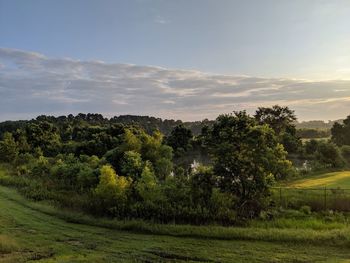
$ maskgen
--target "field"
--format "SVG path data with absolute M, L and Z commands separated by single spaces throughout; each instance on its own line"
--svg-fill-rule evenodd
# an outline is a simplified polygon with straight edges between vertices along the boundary
M 304 179 L 299 179 L 288 183 L 287 185 L 288 187 L 307 188 L 325 188 L 323 187 L 331 188 L 335 188 L 350 189 L 350 171 L 341 171 L 339 172 L 333 172 L 310 176 Z
M 191 226 L 169 226 L 173 234 L 166 234 L 167 227 L 157 226 L 158 235 L 152 234 L 140 234 L 136 228 L 132 228 L 128 231 L 119 231 L 111 228 L 72 223 L 62 219 L 60 212 L 44 204 L 39 205 L 28 201 L 19 196 L 15 190 L 0 187 L 0 262 L 131 262 L 350 262 L 350 230 L 346 224 L 327 224 L 320 222 L 308 225 L 300 222 L 289 225 L 285 223 L 273 227 L 264 225 L 244 228 L 204 227 L 195 227 L 190 231 Z
M 306 215 L 296 211 L 282 218 L 277 218 L 271 221 L 261 220 L 254 221 L 244 227 L 199 226 L 179 225 L 160 225 L 138 221 L 118 221 L 110 219 L 93 218 L 86 215 L 55 208 L 46 203 L 32 202 L 19 195 L 16 190 L 0 186 L 0 262 L 180 262 L 350 262 L 350 229 L 347 218 L 342 217 L 329 220 Z M 345 180 L 350 173 L 340 173 L 335 181 Z M 322 175 L 314 178 L 324 179 L 329 177 Z M 0 170 L 0 176 L 4 175 L 4 171 Z
M 314 211 L 321 211 L 330 210 L 346 212 L 350 212 L 350 171 L 339 171 L 337 172 L 324 173 L 305 176 L 305 178 L 301 178 L 283 183 L 272 191 L 274 199 L 278 205 L 287 208 L 299 209 L 303 206 L 309 206 Z

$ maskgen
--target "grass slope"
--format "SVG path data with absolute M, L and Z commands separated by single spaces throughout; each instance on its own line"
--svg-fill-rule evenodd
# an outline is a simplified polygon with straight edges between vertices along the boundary
M 24 204 L 24 200 L 13 190 L 0 186 L 0 232 L 3 237 L 9 238 L 13 247 L 0 252 L 0 262 L 350 262 L 350 244 L 347 238 L 350 233 L 348 228 L 320 231 L 300 229 L 260 229 L 266 231 L 261 233 L 250 241 L 240 239 L 238 234 L 236 240 L 222 240 L 210 238 L 178 237 L 163 235 L 140 234 L 81 224 L 70 223 L 55 216 L 43 212 L 31 202 Z M 309 243 L 306 237 L 313 234 L 325 237 L 329 234 L 332 239 L 339 241 L 339 245 L 326 239 L 321 242 Z M 279 241 L 285 231 L 288 236 L 288 231 L 293 232 L 296 238 L 299 234 L 306 239 L 287 240 L 283 242 Z M 257 228 L 247 228 L 243 231 L 248 235 L 253 235 Z M 264 239 L 264 234 L 269 242 L 259 241 Z M 279 230 L 283 231 L 277 236 Z M 243 233 L 239 234 L 244 237 Z
M 292 187 L 305 188 L 320 188 L 324 187 L 333 188 L 345 188 L 350 189 L 350 171 L 339 171 L 341 172 L 336 172 L 326 173 L 310 176 L 306 178 L 302 179 L 299 179 L 288 183 L 286 186 Z

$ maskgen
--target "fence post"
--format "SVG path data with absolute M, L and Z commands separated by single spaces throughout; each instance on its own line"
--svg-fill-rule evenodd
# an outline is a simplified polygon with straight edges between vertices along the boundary
M 280 203 L 280 207 L 282 207 L 282 189 L 280 186 L 279 191 Z
M 327 208 L 327 190 L 325 185 L 324 192 L 324 210 L 328 209 Z

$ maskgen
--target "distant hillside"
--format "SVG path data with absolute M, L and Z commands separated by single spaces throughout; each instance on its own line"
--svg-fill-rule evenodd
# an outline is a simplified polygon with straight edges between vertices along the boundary
M 341 119 L 337 120 L 325 122 L 321 120 L 313 120 L 309 121 L 297 122 L 295 124 L 297 129 L 331 129 L 334 124 L 334 123 L 343 121 L 344 120 Z

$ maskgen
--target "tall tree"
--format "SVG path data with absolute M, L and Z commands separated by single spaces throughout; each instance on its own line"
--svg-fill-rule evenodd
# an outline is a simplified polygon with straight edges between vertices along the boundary
M 284 173 L 291 169 L 291 163 L 286 160 L 286 153 L 279 143 L 272 128 L 265 124 L 263 125 L 258 124 L 256 120 L 243 111 L 241 112 L 236 112 L 232 115 L 220 115 L 208 133 L 207 142 L 208 147 L 213 160 L 214 168 L 214 172 L 217 176 L 222 190 L 233 194 L 239 198 L 238 205 L 243 206 L 248 202 L 255 200 L 257 202 L 267 196 L 269 188 L 275 177 L 280 176 L 278 173 Z
M 278 105 L 275 105 L 270 108 L 268 107 L 259 107 L 254 116 L 256 120 L 257 120 L 259 124 L 266 124 L 270 126 L 274 131 L 279 140 L 279 142 L 283 144 L 286 150 L 291 153 L 295 153 L 301 145 L 301 140 L 297 137 L 296 132 L 295 124 L 294 123 L 297 119 L 295 115 L 293 110 L 291 110 L 287 107 L 282 107 Z
M 288 127 L 293 126 L 295 126 L 293 124 L 296 120 L 297 119 L 295 115 L 293 110 L 291 110 L 287 107 L 282 107 L 278 105 L 275 105 L 270 108 L 268 107 L 259 107 L 254 116 L 260 124 L 267 124 L 275 131 L 276 135 L 279 135 L 287 130 Z
M 187 129 L 183 125 L 179 125 L 174 128 L 171 133 L 167 138 L 166 143 L 174 149 L 175 153 L 179 150 L 186 151 L 190 146 L 190 142 L 193 137 L 191 130 Z

